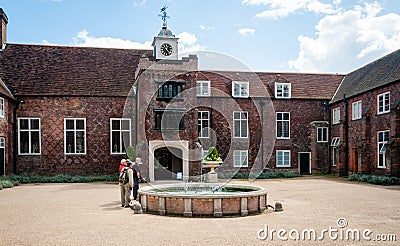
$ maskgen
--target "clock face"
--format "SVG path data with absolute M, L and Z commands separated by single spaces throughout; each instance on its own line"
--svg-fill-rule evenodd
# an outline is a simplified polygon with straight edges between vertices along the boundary
M 160 51 L 163 56 L 169 56 L 171 55 L 173 51 L 173 47 L 169 44 L 167 43 L 163 43 L 160 48 Z

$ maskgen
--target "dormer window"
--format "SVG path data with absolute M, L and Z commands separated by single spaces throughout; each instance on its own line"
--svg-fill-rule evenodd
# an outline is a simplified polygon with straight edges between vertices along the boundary
M 197 81 L 196 86 L 196 95 L 200 97 L 209 97 L 210 95 L 210 81 Z
M 157 99 L 162 100 L 170 100 L 174 98 L 180 98 L 181 96 L 182 88 L 182 84 L 178 82 L 174 81 L 169 81 L 159 85 L 158 90 L 158 94 Z
M 249 82 L 236 81 L 232 81 L 232 95 L 233 97 L 248 98 L 249 96 Z
M 275 98 L 284 99 L 290 99 L 291 97 L 291 84 L 289 83 L 280 83 L 276 82 L 275 87 Z

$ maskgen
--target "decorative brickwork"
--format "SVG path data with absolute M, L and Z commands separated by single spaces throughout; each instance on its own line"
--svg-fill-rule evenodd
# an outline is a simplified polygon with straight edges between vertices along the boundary
M 111 98 L 105 97 L 26 97 L 23 104 L 17 110 L 18 117 L 37 117 L 41 119 L 41 155 L 19 155 L 17 159 L 19 165 L 17 167 L 17 173 L 38 174 L 77 174 L 84 175 L 116 173 L 120 159 L 124 156 L 110 154 L 110 118 L 120 118 L 122 115 L 125 99 L 116 97 Z M 87 149 L 85 155 L 66 155 L 64 152 L 64 118 L 86 118 L 86 143 Z

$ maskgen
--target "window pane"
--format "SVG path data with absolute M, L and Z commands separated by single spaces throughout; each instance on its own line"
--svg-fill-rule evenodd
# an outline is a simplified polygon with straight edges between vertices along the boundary
M 66 134 L 66 153 L 74 153 L 75 151 L 74 136 L 74 132 L 72 131 L 67 131 Z
M 111 144 L 112 152 L 115 153 L 120 153 L 121 146 L 120 145 L 120 132 L 118 131 L 114 131 L 113 133 L 112 131 Z
M 379 132 L 378 135 L 378 142 L 382 142 L 384 137 L 384 136 L 383 132 Z
M 38 130 L 39 128 L 39 119 L 31 119 L 31 129 L 33 129 Z
M 247 137 L 247 121 L 243 120 L 241 123 L 241 137 Z
M 76 153 L 83 153 L 85 152 L 84 145 L 84 140 L 85 142 L 84 136 L 84 132 L 82 131 L 77 131 L 76 134 Z
M 84 120 L 76 120 L 76 129 L 79 130 L 84 130 Z
M 234 136 L 236 137 L 240 137 L 240 125 L 238 121 L 235 121 L 234 124 Z
M 240 164 L 240 152 L 239 151 L 235 151 L 234 154 L 234 162 L 235 166 L 239 166 Z
M 75 129 L 75 121 L 70 119 L 67 119 L 66 122 L 66 129 L 71 130 Z
M 121 123 L 121 129 L 124 130 L 129 130 L 130 128 L 130 121 L 128 120 L 122 120 Z
M 283 121 L 283 137 L 289 137 L 289 122 L 285 121 L 284 123 Z
M 120 130 L 120 121 L 118 120 L 112 120 L 111 124 L 112 130 Z
M 234 112 L 234 119 L 240 119 L 240 112 Z
M 20 129 L 27 130 L 29 129 L 28 120 L 29 119 L 20 119 Z
M 278 123 L 277 121 L 277 137 L 283 137 L 283 131 L 282 133 L 283 128 L 282 126 L 283 122 L 279 121 Z
M 289 120 L 289 113 L 284 113 L 283 116 L 284 121 L 285 120 Z
M 20 133 L 20 153 L 29 153 L 29 132 L 25 131 L 21 132 Z
M 40 153 L 40 151 L 39 146 L 40 148 L 39 139 L 39 132 L 37 131 L 32 131 L 31 134 L 31 153 Z
M 130 140 L 130 132 L 123 132 L 122 134 L 123 138 L 122 140 L 123 144 L 121 152 L 125 152 L 126 148 L 130 146 L 131 145 Z

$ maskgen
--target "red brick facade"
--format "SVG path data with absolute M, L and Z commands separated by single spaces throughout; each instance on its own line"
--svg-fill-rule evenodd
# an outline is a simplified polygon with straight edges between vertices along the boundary
M 151 50 L 116 49 L 8 44 L 0 53 L 0 77 L 5 86 L 1 87 L 0 96 L 4 96 L 5 117 L 0 119 L 0 137 L 5 138 L 5 160 L 6 174 L 79 174 L 84 175 L 116 173 L 122 154 L 112 154 L 110 118 L 129 118 L 131 123 L 131 145 L 135 146 L 138 154 L 143 159 L 142 176 L 154 180 L 161 176 L 164 169 L 174 174 L 169 178 L 176 178 L 178 172 L 183 173 L 184 179 L 202 174 L 202 150 L 215 145 L 224 162 L 219 170 L 229 172 L 251 172 L 256 174 L 267 171 L 288 170 L 305 173 L 326 173 L 333 172 L 343 176 L 352 173 L 367 173 L 400 176 L 400 115 L 399 100 L 400 96 L 398 66 L 400 52 L 373 63 L 375 70 L 368 67 L 369 75 L 366 82 L 356 70 L 348 75 L 297 73 L 281 73 L 226 71 L 198 71 L 198 57 L 191 55 L 180 60 L 156 60 Z M 31 118 L 40 119 L 40 151 L 36 153 L 19 153 L 21 133 L 17 123 L 20 118 Z M 65 119 L 85 119 L 85 154 L 67 154 L 65 144 Z M 385 156 L 386 168 L 378 168 L 377 131 L 390 130 L 390 138 Z M 209 111 L 209 138 L 198 138 L 198 111 Z M 390 90 L 390 112 L 377 116 L 377 95 Z M 240 127 L 245 136 L 235 136 L 235 112 L 240 113 L 244 112 L 247 118 Z M 362 119 L 351 120 L 351 104 L 362 99 Z M 235 167 L 234 151 L 247 151 L 247 166 Z M 197 81 L 210 81 L 210 92 L 208 96 L 196 95 Z M 236 82 L 248 83 L 247 96 L 233 96 Z M 288 131 L 288 136 L 277 137 L 277 114 L 288 116 L 280 130 Z M 182 125 L 164 127 L 161 119 L 175 120 L 182 115 Z M 1 36 L 5 40 L 7 18 L 0 8 Z M 290 96 L 284 98 L 277 96 L 280 84 L 288 84 Z M 337 124 L 332 125 L 332 109 L 340 107 L 341 121 Z M 317 141 L 319 128 L 328 128 L 325 141 Z M 284 157 L 287 165 L 277 166 L 278 152 L 290 155 Z M 340 137 L 341 143 L 335 149 L 329 146 L 333 137 Z M 226 201 L 228 208 L 237 207 L 236 201 Z M 338 99 L 345 91 L 349 93 L 345 100 Z M 167 159 L 167 165 L 160 167 L 159 163 Z M 383 78 L 378 87 L 374 81 Z M 161 92 L 173 96 L 159 96 Z M 337 166 L 332 165 L 333 159 L 337 160 Z M 171 208 L 178 212 L 182 208 Z
M 332 171 L 341 175 L 345 175 L 353 173 L 365 173 L 381 175 L 390 175 L 399 176 L 399 155 L 400 151 L 398 139 L 400 135 L 398 125 L 399 113 L 398 98 L 400 98 L 400 84 L 397 82 L 384 87 L 373 90 L 351 98 L 346 99 L 348 107 L 348 113 L 346 116 L 346 103 L 342 102 L 331 105 L 331 109 L 340 107 L 341 122 L 331 126 L 331 137 L 340 137 L 342 143 L 338 148 L 338 165 L 332 167 Z M 378 167 L 378 155 L 379 153 L 377 139 L 379 131 L 389 131 L 390 140 L 385 155 L 387 164 L 383 167 Z M 379 95 L 386 92 L 390 92 L 390 112 L 382 114 L 378 114 L 378 104 L 377 99 Z M 357 120 L 352 120 L 352 103 L 362 100 L 362 118 Z M 346 119 L 348 122 L 348 130 L 346 133 Z M 346 148 L 346 136 L 348 139 L 348 145 Z

